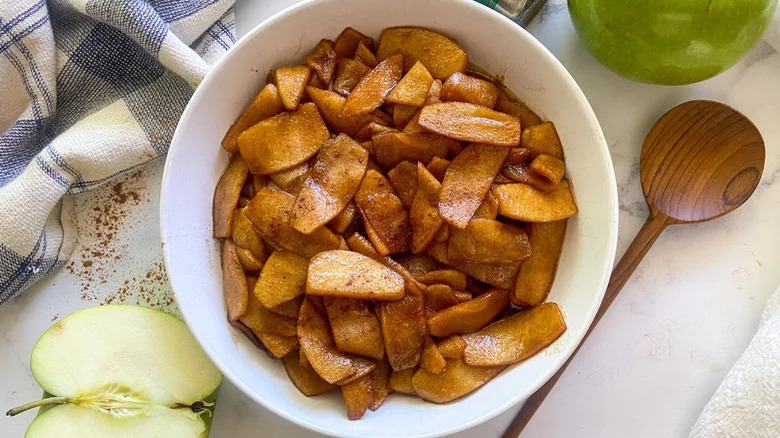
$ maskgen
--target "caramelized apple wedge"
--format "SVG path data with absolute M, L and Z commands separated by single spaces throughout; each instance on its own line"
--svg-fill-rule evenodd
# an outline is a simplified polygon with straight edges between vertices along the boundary
M 229 152 L 236 152 L 238 149 L 237 138 L 241 133 L 255 124 L 270 117 L 274 116 L 285 110 L 277 88 L 274 84 L 270 83 L 264 87 L 236 120 L 227 132 L 221 143 L 223 148 Z
M 389 57 L 398 50 L 403 50 L 405 57 L 405 71 L 409 71 L 418 60 L 423 64 L 434 78 L 444 80 L 450 77 L 453 73 L 465 71 L 468 63 L 468 58 L 466 54 L 458 44 L 449 38 L 431 30 L 415 27 L 397 27 L 385 29 L 382 33 L 377 50 L 377 59 L 383 60 Z
M 463 353 L 466 347 L 466 344 L 460 336 L 456 335 L 452 335 L 438 342 L 437 347 L 442 356 L 447 359 L 460 359 L 463 357 Z
M 482 263 L 508 263 L 521 261 L 531 256 L 531 246 L 524 230 L 517 226 L 490 219 L 472 219 L 465 228 L 461 230 L 455 229 L 451 230 L 449 239 L 447 256 L 449 260 Z
M 426 326 L 426 315 L 423 298 L 421 294 L 410 288 L 402 300 L 394 301 L 383 301 L 378 303 L 377 310 L 380 321 L 387 358 L 394 371 L 399 371 L 417 366 L 420 360 L 427 331 Z
M 513 291 L 510 297 L 513 303 L 525 307 L 536 306 L 544 300 L 552 285 L 556 270 L 565 233 L 566 220 L 530 224 L 530 243 L 532 250 L 531 257 L 524 261 L 517 276 Z
M 499 263 L 493 264 L 455 261 L 447 259 L 447 243 L 433 242 L 426 249 L 426 253 L 441 263 L 451 266 L 480 281 L 496 287 L 508 289 L 513 286 L 521 262 L 507 263 Z
M 320 81 L 324 84 L 330 84 L 336 68 L 337 54 L 333 47 L 333 43 L 327 40 L 321 40 L 310 55 L 305 58 L 303 64 L 311 68 L 316 74 Z
M 317 151 L 330 134 L 314 104 L 307 103 L 300 106 L 297 111 L 284 113 L 271 117 L 256 124 L 239 135 L 238 140 L 239 151 L 248 164 L 251 172 L 261 174 L 269 174 L 290 168 L 312 157 Z M 278 147 L 283 143 L 285 147 Z
M 521 131 L 520 120 L 513 116 L 495 111 L 480 105 L 461 102 L 443 102 L 429 105 L 422 108 L 418 122 L 422 127 L 430 131 L 444 136 L 463 141 L 514 147 L 520 145 Z
M 249 294 L 247 280 L 236 253 L 236 248 L 232 240 L 228 238 L 223 242 L 222 253 L 223 291 L 227 310 L 228 320 L 232 322 L 236 321 L 247 313 Z
M 559 307 L 554 303 L 545 303 L 492 324 L 477 332 L 461 336 L 466 345 L 464 352 L 464 361 L 467 365 L 485 367 L 513 364 L 524 360 L 532 356 L 549 345 L 564 333 L 566 329 L 566 325 Z
M 521 125 L 524 129 L 541 123 L 540 117 L 523 104 L 514 101 L 504 96 L 499 96 L 495 106 L 495 110 L 514 116 L 521 120 Z
M 343 108 L 339 115 L 342 117 L 348 117 L 367 114 L 381 106 L 386 96 L 396 85 L 401 78 L 403 65 L 403 55 L 399 53 L 388 58 L 381 62 L 362 78 L 349 95 Z
M 341 386 L 342 395 L 347 411 L 348 420 L 356 420 L 361 418 L 369 408 L 372 400 L 372 382 L 371 375 L 364 375 L 364 376 L 350 383 Z
M 393 90 L 387 96 L 387 102 L 418 107 L 422 106 L 425 102 L 434 79 L 422 63 L 417 61 L 412 67 L 401 79 Z
M 561 220 L 576 214 L 578 210 L 567 180 L 562 180 L 557 189 L 551 192 L 544 192 L 526 184 L 504 184 L 498 186 L 492 191 L 499 201 L 499 214 L 506 217 L 527 222 L 548 222 Z
M 447 359 L 445 369 L 437 375 L 421 368 L 412 376 L 412 383 L 415 393 L 423 399 L 436 403 L 445 403 L 463 396 L 477 389 L 489 381 L 503 370 L 505 366 L 487 367 L 474 367 L 466 365 L 461 359 Z
M 384 357 L 384 349 L 379 321 L 373 310 L 365 300 L 341 297 L 325 296 L 323 300 L 335 343 L 340 351 L 359 355 L 380 360 Z
M 328 392 L 336 388 L 336 386 L 325 381 L 316 373 L 312 367 L 304 367 L 299 364 L 299 354 L 292 352 L 282 358 L 283 365 L 290 380 L 297 389 L 303 394 L 308 397 L 314 396 Z
M 492 109 L 495 105 L 498 98 L 498 91 L 497 87 L 488 81 L 470 76 L 460 72 L 457 72 L 450 76 L 443 84 L 441 92 L 441 97 L 443 101 L 453 101 L 470 103 L 483 106 Z
M 439 205 L 439 211 L 443 219 L 451 225 L 460 229 L 465 228 L 468 223 L 483 201 L 490 188 L 492 182 L 509 152 L 509 148 L 480 144 L 470 144 L 457 156 L 448 167 L 443 181 Z
M 411 379 L 417 370 L 416 366 L 415 368 L 410 368 L 399 371 L 393 371 L 390 376 L 388 384 L 388 389 L 392 392 L 411 395 L 415 395 L 415 391 Z
M 215 189 L 214 195 L 212 215 L 214 237 L 222 238 L 231 236 L 232 218 L 243 187 L 249 173 L 249 168 L 247 163 L 241 156 L 236 154 L 231 159 L 227 167 L 220 178 Z
M 420 363 L 420 367 L 431 373 L 436 374 L 441 373 L 446 365 L 446 361 L 437 348 L 436 345 L 430 337 L 426 337 L 423 351 Z
M 552 122 L 545 122 L 540 124 L 535 125 L 525 128 L 522 133 L 521 144 L 531 150 L 532 155 L 542 154 L 546 154 L 561 160 L 565 159 L 562 145 L 554 125 Z
M 408 251 L 409 237 L 408 215 L 399 197 L 395 194 L 389 181 L 378 171 L 369 168 L 354 198 L 356 204 L 361 214 L 369 238 L 381 256 Z
M 457 141 L 431 133 L 417 133 L 389 132 L 379 134 L 372 137 L 372 142 L 377 163 L 384 168 L 391 169 L 403 161 L 421 162 L 425 165 L 434 157 L 446 158 L 451 148 L 456 147 Z
M 416 193 L 411 204 L 409 215 L 409 221 L 411 228 L 411 245 L 410 249 L 412 253 L 421 253 L 434 238 L 442 224 L 442 219 L 439 213 L 439 209 L 438 205 L 442 186 L 439 182 L 426 168 L 422 163 L 418 162 L 417 167 L 417 176 L 418 180 Z
M 322 379 L 329 383 L 333 384 L 355 376 L 360 368 L 361 372 L 369 370 L 362 375 L 368 374 L 376 366 L 366 359 L 344 354 L 338 351 L 333 340 L 326 320 L 316 309 L 309 299 L 305 299 L 301 307 L 298 323 L 298 337 L 300 345 L 312 367 Z
M 483 327 L 509 305 L 509 294 L 507 289 L 492 289 L 471 300 L 446 308 L 439 312 L 428 320 L 428 327 L 432 335 L 439 337 L 445 337 L 454 334 L 459 334 L 475 332 Z
M 388 386 L 390 375 L 392 371 L 390 365 L 384 361 L 378 361 L 376 367 L 371 373 L 372 387 L 372 400 L 369 409 L 376 411 L 383 403 L 390 391 Z
M 312 87 L 307 87 L 307 93 L 320 112 L 327 125 L 334 131 L 346 134 L 353 137 L 362 127 L 371 122 L 389 126 L 392 121 L 390 117 L 384 113 L 377 110 L 373 111 L 368 114 L 350 117 L 343 117 L 340 115 L 347 99 L 333 92 Z
M 332 87 L 333 91 L 345 96 L 349 95 L 362 78 L 371 71 L 371 68 L 360 62 L 352 59 L 339 59 L 336 65 L 335 78 Z
M 247 313 L 240 318 L 241 322 L 251 329 L 260 336 L 262 334 L 284 337 L 296 337 L 296 322 L 266 309 L 256 298 L 253 294 L 249 294 Z
M 347 27 L 339 34 L 334 43 L 334 50 L 339 58 L 350 58 L 354 56 L 358 45 L 361 41 L 366 42 L 370 42 L 373 46 L 373 41 L 365 35 L 351 27 Z
M 381 300 L 400 300 L 404 295 L 404 280 L 398 273 L 371 258 L 354 251 L 333 250 L 319 253 L 309 262 L 308 275 L 306 285 L 306 293 L 314 295 L 338 296 L 351 298 Z
M 302 97 L 310 76 L 311 72 L 308 66 L 296 66 L 280 67 L 275 70 L 275 82 L 281 99 L 285 109 L 289 111 L 294 111 L 298 109 Z
M 253 292 L 262 305 L 267 309 L 271 309 L 296 298 L 304 294 L 307 274 L 308 260 L 293 253 L 284 251 L 274 251 L 264 265 Z
M 386 173 L 387 177 L 399 197 L 402 201 L 404 207 L 409 208 L 411 205 L 417 190 L 418 182 L 417 169 L 417 165 L 410 161 L 403 161 Z
M 307 236 L 292 228 L 289 224 L 291 214 L 295 199 L 292 195 L 266 187 L 262 189 L 245 209 L 244 213 L 264 239 L 276 248 L 292 252 L 304 258 L 309 258 L 320 252 L 338 248 L 340 244 L 339 238 L 326 227 L 322 227 Z
M 425 284 L 441 283 L 446 284 L 455 289 L 465 290 L 467 286 L 467 279 L 466 274 L 456 269 L 448 268 L 439 268 L 420 273 L 415 275 L 416 279 Z
M 368 152 L 348 136 L 342 134 L 323 145 L 318 154 L 316 160 L 297 197 L 291 214 L 290 225 L 297 230 L 305 234 L 310 234 L 337 216 L 354 196 L 365 174 L 368 161 Z

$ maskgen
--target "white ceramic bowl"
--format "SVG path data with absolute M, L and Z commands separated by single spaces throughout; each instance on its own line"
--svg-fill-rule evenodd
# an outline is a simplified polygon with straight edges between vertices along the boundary
M 316 0 L 303 2 L 276 15 L 253 29 L 232 48 L 199 86 L 183 114 L 170 148 L 163 178 L 161 216 L 163 249 L 168 275 L 183 316 L 200 344 L 228 379 L 252 399 L 285 418 L 316 431 L 340 437 L 428 437 L 444 435 L 476 425 L 521 402 L 549 379 L 569 356 L 586 331 L 602 298 L 613 262 L 616 243 L 618 209 L 615 179 L 607 146 L 597 120 L 585 96 L 563 66 L 532 36 L 509 20 L 471 0 Z M 279 360 L 271 359 L 226 323 L 218 241 L 212 237 L 211 205 L 214 188 L 229 156 L 220 148 L 220 139 L 243 108 L 264 84 L 267 71 L 276 66 L 299 63 L 322 37 L 333 39 L 348 25 L 377 38 L 383 28 L 401 25 L 424 26 L 457 39 L 474 63 L 492 73 L 504 75 L 506 85 L 544 119 L 553 120 L 564 145 L 568 172 L 574 187 L 580 212 L 569 221 L 558 274 L 549 298 L 563 308 L 569 330 L 549 348 L 526 361 L 511 367 L 474 393 L 448 404 L 437 405 L 414 398 L 392 395 L 375 414 L 370 412 L 358 421 L 348 421 L 338 392 L 314 398 L 303 397 L 289 381 Z

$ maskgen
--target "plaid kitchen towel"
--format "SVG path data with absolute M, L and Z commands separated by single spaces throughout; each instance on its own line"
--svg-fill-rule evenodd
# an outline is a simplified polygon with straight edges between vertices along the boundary
M 194 89 L 210 67 L 235 41 L 232 0 L 0 0 L 0 305 L 54 269 L 70 256 L 76 239 L 71 217 L 69 195 L 86 191 L 138 165 L 165 154 L 179 117 Z

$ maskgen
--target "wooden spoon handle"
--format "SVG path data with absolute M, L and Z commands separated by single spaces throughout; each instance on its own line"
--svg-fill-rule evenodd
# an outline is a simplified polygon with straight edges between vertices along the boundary
M 588 337 L 623 287 L 650 248 L 662 232 L 672 221 L 663 213 L 658 213 L 649 217 L 616 266 L 613 271 L 603 300 L 590 327 L 580 343 L 570 357 L 552 378 L 543 386 L 527 399 L 514 419 L 502 436 L 502 438 L 517 438 L 523 430 Z

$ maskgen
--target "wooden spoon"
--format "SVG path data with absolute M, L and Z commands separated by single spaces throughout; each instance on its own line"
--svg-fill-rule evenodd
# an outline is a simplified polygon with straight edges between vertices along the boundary
M 657 238 L 668 225 L 702 222 L 716 218 L 732 211 L 744 203 L 754 192 L 762 175 L 765 158 L 765 147 L 761 134 L 749 119 L 729 106 L 718 102 L 698 100 L 678 105 L 662 116 L 651 129 L 643 144 L 640 160 L 640 175 L 644 193 L 650 209 L 649 217 L 613 271 L 602 303 L 589 329 L 579 346 L 555 375 L 526 401 L 501 438 L 517 438 L 592 331 Z

